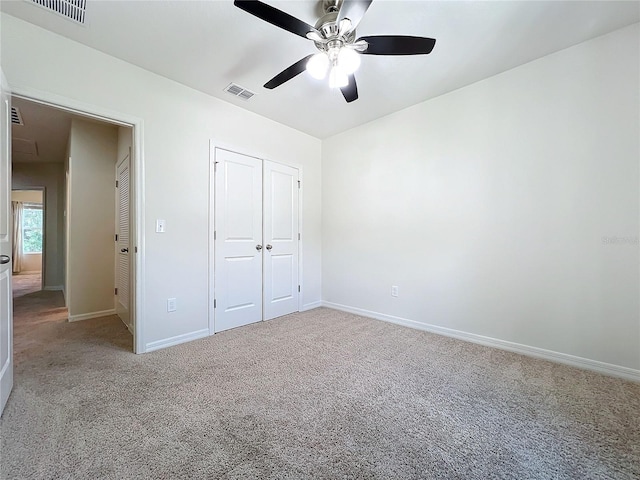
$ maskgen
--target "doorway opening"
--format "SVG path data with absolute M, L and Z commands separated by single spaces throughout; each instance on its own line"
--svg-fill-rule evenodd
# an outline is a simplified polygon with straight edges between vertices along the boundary
M 44 219 L 46 215 L 46 208 L 44 202 L 45 195 L 44 187 L 34 187 L 27 189 L 13 189 L 11 193 L 11 220 L 13 228 L 12 275 L 13 298 L 19 297 L 43 290 L 44 286 L 45 252 L 45 238 Z
M 42 199 L 38 218 L 36 202 L 22 202 L 23 250 L 36 249 L 37 240 L 33 225 L 25 220 L 41 218 L 41 293 L 33 299 L 40 307 L 55 310 L 56 316 L 45 311 L 38 314 L 56 321 L 80 321 L 118 316 L 132 335 L 131 350 L 140 351 L 136 342 L 135 288 L 136 268 L 134 256 L 129 255 L 128 242 L 135 248 L 135 184 L 128 180 L 135 178 L 134 151 L 134 126 L 14 94 L 12 101 L 12 122 L 12 189 L 22 192 L 38 185 Z M 35 252 L 25 253 L 23 258 L 33 260 Z M 126 184 L 117 175 L 125 170 Z M 120 238 L 126 237 L 127 247 L 123 247 Z M 20 303 L 28 302 L 30 298 L 23 298 Z

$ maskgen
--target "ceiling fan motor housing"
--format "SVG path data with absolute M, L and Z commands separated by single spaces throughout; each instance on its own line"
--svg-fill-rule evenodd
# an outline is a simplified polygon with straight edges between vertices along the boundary
M 338 10 L 330 11 L 326 13 L 316 22 L 315 27 L 322 35 L 326 39 L 331 39 L 331 44 L 335 41 L 340 42 L 341 45 L 353 43 L 356 36 L 356 31 L 353 29 L 339 37 L 339 26 L 336 22 L 338 15 Z M 314 42 L 317 48 L 322 51 L 326 51 L 328 44 L 315 41 Z

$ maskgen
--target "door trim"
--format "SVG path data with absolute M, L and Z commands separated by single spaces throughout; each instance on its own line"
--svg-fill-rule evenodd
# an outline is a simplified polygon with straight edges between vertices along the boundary
M 131 207 L 131 244 L 138 249 L 133 262 L 131 285 L 131 314 L 134 327 L 134 352 L 138 354 L 145 353 L 145 261 L 145 239 L 144 228 L 145 222 L 144 211 L 142 207 L 145 196 L 144 167 L 144 123 L 142 119 L 131 115 L 106 109 L 95 105 L 82 102 L 52 93 L 12 84 L 12 96 L 55 108 L 64 110 L 71 113 L 121 126 L 132 128 L 132 157 L 130 167 L 131 185 L 134 190 Z
M 208 225 L 209 229 L 208 278 L 208 319 L 209 335 L 215 335 L 214 327 L 215 311 L 214 307 L 215 293 L 215 243 L 214 239 L 215 223 L 215 150 L 220 149 L 247 156 L 295 168 L 298 170 L 298 178 L 301 183 L 299 191 L 298 210 L 298 228 L 302 238 L 298 243 L 298 280 L 300 287 L 300 292 L 298 296 L 298 312 L 303 311 L 303 295 L 304 291 L 303 268 L 304 233 L 303 214 L 303 198 L 304 186 L 302 165 L 297 163 L 287 163 L 271 159 L 267 156 L 262 155 L 258 152 L 253 152 L 210 139 L 209 144 L 209 206 Z
M 12 224 L 11 205 L 12 172 L 11 153 L 11 122 L 10 118 L 11 98 L 11 91 L 4 74 L 0 68 L 0 116 L 0 175 L 2 175 L 0 190 L 2 212 L 0 214 L 4 217 L 4 231 L 0 231 L 0 240 L 2 247 L 0 253 L 9 257 L 9 261 L 0 269 L 0 289 L 2 282 L 6 281 L 3 294 L 7 296 L 0 306 L 0 327 L 3 331 L 6 327 L 6 335 L 3 340 L 0 334 L 0 414 L 1 416 L 13 389 L 14 383 L 14 362 L 13 329 L 12 273 L 13 265 L 11 259 L 13 244 L 11 222 Z M 2 355 L 6 348 L 6 356 Z

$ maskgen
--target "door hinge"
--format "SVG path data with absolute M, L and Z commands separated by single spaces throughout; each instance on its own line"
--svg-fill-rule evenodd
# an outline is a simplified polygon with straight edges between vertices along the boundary
M 115 240 L 117 243 L 118 239 L 118 234 L 115 234 Z
M 116 296 L 118 293 L 118 289 L 116 288 L 114 290 Z
M 116 188 L 118 188 L 119 183 L 117 179 L 115 183 Z
M 300 190 L 301 186 L 301 181 L 296 182 L 298 183 L 298 187 Z
M 137 253 L 138 251 L 137 245 L 134 249 L 134 252 Z
M 215 298 L 214 301 L 214 310 L 217 306 L 217 303 Z
M 298 240 L 301 240 L 301 235 L 302 234 L 298 233 Z
M 218 232 L 214 231 L 214 240 L 218 239 L 217 238 L 217 233 Z
M 218 171 L 217 170 L 217 166 L 219 162 L 220 161 L 215 161 L 214 164 L 214 172 Z
M 301 290 L 301 288 L 299 284 L 298 286 L 298 292 L 302 291 Z

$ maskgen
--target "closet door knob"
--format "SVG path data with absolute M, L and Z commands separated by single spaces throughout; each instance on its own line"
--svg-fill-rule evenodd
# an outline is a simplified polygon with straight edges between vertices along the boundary
M 262 249 L 262 245 L 256 245 L 256 250 L 260 251 Z
M 272 247 L 273 249 L 272 245 L 268 244 L 267 243 L 266 248 L 268 251 L 271 251 Z
M 11 260 L 11 258 L 9 256 L 5 255 L 1 255 L 0 258 L 0 264 L 6 264 L 10 262 Z

